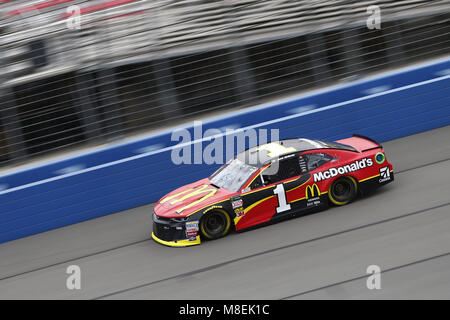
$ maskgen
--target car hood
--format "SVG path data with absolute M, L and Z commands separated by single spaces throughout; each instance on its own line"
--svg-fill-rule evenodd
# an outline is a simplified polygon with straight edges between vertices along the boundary
M 227 199 L 236 193 L 225 189 L 214 186 L 208 178 L 206 178 L 174 190 L 162 198 L 155 206 L 154 210 L 157 216 L 161 217 L 174 218 L 184 217 L 207 206 Z

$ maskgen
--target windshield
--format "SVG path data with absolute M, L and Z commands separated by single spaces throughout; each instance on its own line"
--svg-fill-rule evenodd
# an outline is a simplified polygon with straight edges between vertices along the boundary
M 211 182 L 217 186 L 234 192 L 237 192 L 248 179 L 256 172 L 258 168 L 247 164 L 237 159 L 233 159 L 218 170 L 210 177 Z

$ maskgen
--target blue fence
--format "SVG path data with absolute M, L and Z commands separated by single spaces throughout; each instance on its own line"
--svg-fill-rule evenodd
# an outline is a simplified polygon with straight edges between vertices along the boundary
M 153 202 L 172 189 L 209 175 L 219 166 L 202 164 L 174 165 L 171 159 L 172 147 L 179 142 L 171 140 L 171 130 L 121 143 L 114 144 L 72 157 L 4 173 L 0 177 L 0 229 L 0 242 L 7 241 L 146 204 Z M 334 140 L 346 137 L 356 132 L 372 137 L 380 141 L 386 141 L 450 124 L 450 60 L 446 59 L 404 70 L 327 89 L 256 107 L 224 117 L 209 120 L 203 123 L 203 131 L 212 128 L 238 128 L 249 127 L 261 129 L 280 129 L 280 138 L 299 136 L 327 140 Z M 194 137 L 194 127 L 189 127 L 190 134 Z M 209 141 L 199 141 L 198 144 L 207 145 Z

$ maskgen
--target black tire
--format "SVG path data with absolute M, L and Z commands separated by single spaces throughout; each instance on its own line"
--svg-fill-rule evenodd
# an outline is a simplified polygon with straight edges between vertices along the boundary
M 347 176 L 343 176 L 336 179 L 330 186 L 328 193 L 330 202 L 335 205 L 340 206 L 345 205 L 351 202 L 356 198 L 358 190 L 358 185 L 356 181 L 353 177 Z
M 200 224 L 200 234 L 202 238 L 207 239 L 217 239 L 223 237 L 227 235 L 231 229 L 231 219 L 229 215 L 225 211 L 219 210 L 215 210 L 210 212 L 209 212 L 201 219 Z

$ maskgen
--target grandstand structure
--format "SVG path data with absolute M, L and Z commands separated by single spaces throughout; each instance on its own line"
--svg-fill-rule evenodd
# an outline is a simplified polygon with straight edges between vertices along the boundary
M 243 107 L 278 97 L 344 81 L 379 71 L 450 54 L 450 0 L 388 0 L 372 1 L 338 0 L 117 0 L 0 0 L 0 104 L 0 165 L 15 165 L 36 156 L 88 143 L 97 144 L 145 130 L 166 126 L 215 110 Z M 372 5 L 380 6 L 382 22 L 380 30 L 367 28 L 368 7 Z M 79 9 L 80 25 L 74 28 L 74 7 Z

